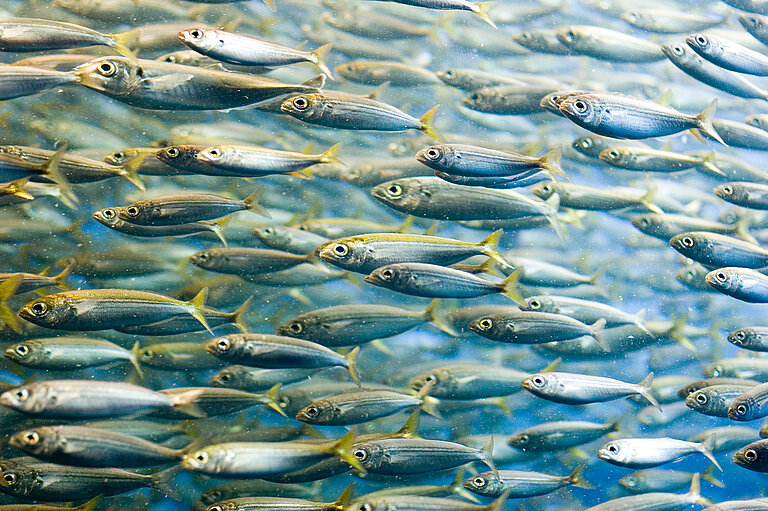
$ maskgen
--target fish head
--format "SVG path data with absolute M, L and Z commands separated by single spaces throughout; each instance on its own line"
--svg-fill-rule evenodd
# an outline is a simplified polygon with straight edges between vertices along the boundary
M 694 233 L 687 232 L 676 235 L 671 238 L 669 244 L 676 250 L 686 257 L 690 257 L 698 247 L 700 240 Z
M 481 89 L 473 91 L 466 95 L 461 100 L 461 104 L 471 109 L 480 110 L 482 111 L 483 105 L 488 102 L 489 98 L 493 93 L 493 88 L 486 89 L 488 90 Z
M 189 259 L 191 263 L 199 267 L 206 269 L 210 269 L 215 268 L 220 257 L 218 253 L 215 249 L 208 249 L 196 253 L 190 256 Z
M 688 35 L 685 39 L 686 42 L 691 49 L 700 55 L 705 56 L 716 56 L 721 54 L 723 49 L 721 45 L 717 44 L 717 41 L 707 34 L 697 33 Z
M 236 349 L 236 343 L 232 336 L 223 336 L 210 339 L 205 346 L 205 350 L 209 353 L 217 357 L 225 359 L 232 356 L 232 354 Z
M 642 232 L 648 234 L 652 232 L 656 232 L 659 225 L 659 219 L 657 215 L 649 213 L 632 217 L 631 222 L 633 226 Z
M 465 488 L 477 494 L 484 495 L 497 495 L 500 490 L 503 491 L 502 484 L 498 477 L 491 472 L 485 472 L 466 479 L 463 484 Z
M 728 418 L 732 420 L 741 421 L 748 421 L 762 417 L 760 406 L 751 395 L 741 395 L 731 402 L 728 411 Z
M 765 448 L 766 441 L 762 440 L 749 444 L 738 451 L 734 456 L 734 461 L 736 464 L 748 469 L 763 471 L 760 467 L 766 466 L 768 455 Z
M 19 310 L 18 314 L 21 318 L 40 326 L 55 328 L 59 324 L 77 315 L 77 311 L 76 307 L 68 302 L 66 293 L 59 293 L 38 298 L 27 303 Z
M 674 63 L 687 64 L 699 58 L 691 49 L 682 44 L 663 44 L 660 49 L 668 59 Z
M 183 456 L 182 459 L 181 464 L 184 469 L 195 472 L 212 472 L 216 470 L 217 461 L 216 460 L 217 457 L 214 449 L 208 448 L 203 448 Z
M 129 94 L 139 83 L 143 78 L 143 71 L 140 65 L 125 57 L 109 56 L 92 60 L 74 68 L 75 81 L 92 89 L 109 94 L 118 95 Z
M 45 348 L 40 342 L 33 340 L 28 340 L 10 346 L 5 350 L 4 355 L 6 358 L 22 365 L 29 364 L 33 364 L 45 358 Z
M 36 478 L 28 476 L 23 469 L 23 467 L 15 467 L 3 471 L 0 475 L 0 486 L 6 494 L 23 496 L 27 492 L 26 488 L 29 488 Z
M 544 109 L 550 112 L 555 114 L 560 115 L 559 104 L 568 96 L 573 93 L 569 91 L 557 91 L 548 94 L 543 97 L 540 101 L 540 106 Z
M 181 145 L 177 145 L 163 148 L 157 151 L 156 156 L 159 160 L 168 165 L 176 167 L 183 167 L 191 161 L 196 161 L 198 152 L 201 148 L 199 146 Z
M 416 157 L 417 161 L 427 166 L 436 170 L 448 171 L 460 157 L 456 155 L 450 146 L 442 144 L 430 146 L 422 149 L 417 152 Z
M 409 387 L 414 390 L 418 391 L 426 386 L 430 386 L 430 392 L 441 383 L 442 379 L 446 376 L 445 371 L 438 368 L 436 368 L 420 375 L 415 378 L 409 383 Z
M 297 412 L 296 419 L 302 422 L 315 425 L 321 425 L 329 422 L 335 419 L 337 414 L 335 409 L 331 402 L 320 400 L 311 403 Z
M 364 280 L 369 283 L 386 288 L 391 288 L 396 287 L 398 283 L 405 277 L 402 273 L 398 265 L 388 265 L 376 269 L 364 277 Z
M 233 159 L 233 151 L 228 150 L 225 146 L 214 146 L 199 150 L 196 155 L 196 159 L 199 163 L 214 165 L 225 165 Z
M 709 395 L 708 388 L 704 388 L 693 392 L 688 395 L 685 400 L 685 404 L 690 408 L 697 411 L 707 410 L 709 406 L 711 400 Z
M 555 183 L 551 182 L 547 182 L 538 184 L 532 188 L 532 192 L 538 197 L 543 200 L 547 200 L 548 199 L 557 192 Z
M 182 30 L 177 35 L 178 40 L 189 47 L 195 50 L 200 50 L 204 52 L 213 50 L 224 45 L 224 41 L 220 38 L 217 30 L 198 27 Z
M 598 157 L 599 153 L 606 148 L 606 142 L 601 138 L 594 135 L 589 135 L 580 137 L 573 141 L 571 145 L 574 150 L 586 156 L 593 157 Z M 559 110 L 559 103 L 558 108 Z
M 231 388 L 238 387 L 237 378 L 238 380 L 238 373 L 233 369 L 234 365 L 233 367 L 223 369 L 214 375 L 209 382 L 210 385 L 214 387 Z
M 571 94 L 564 98 L 560 102 L 558 106 L 560 113 L 583 127 L 598 127 L 609 114 L 609 110 L 599 98 L 585 94 Z
M 720 268 L 707 273 L 705 280 L 708 285 L 717 290 L 726 293 L 741 288 L 741 278 L 737 273 L 727 268 Z
M 50 389 L 44 384 L 33 384 L 23 385 L 9 390 L 0 394 L 0 405 L 19 411 L 29 413 L 33 413 L 46 403 L 49 399 L 48 394 Z
M 316 252 L 317 256 L 324 261 L 345 269 L 352 268 L 365 262 L 366 258 L 366 251 L 363 244 L 353 239 L 347 238 L 335 240 L 320 246 Z
M 601 151 L 598 156 L 599 159 L 614 166 L 624 166 L 633 162 L 636 160 L 636 154 L 631 152 L 628 148 L 616 147 L 610 147 Z
M 321 94 L 302 94 L 304 95 L 295 96 L 287 99 L 281 104 L 280 108 L 282 112 L 302 120 L 310 120 L 321 117 L 324 109 L 324 102 Z
M 758 334 L 753 329 L 747 328 L 741 328 L 728 333 L 727 340 L 731 343 L 739 347 L 751 346 L 756 339 Z
M 386 454 L 385 449 L 374 441 L 364 442 L 354 444 L 352 448 L 352 454 L 363 467 L 367 470 L 374 470 L 379 467 L 385 462 Z
M 105 208 L 97 211 L 93 214 L 93 218 L 103 225 L 114 228 L 118 226 L 125 221 L 120 218 L 120 214 L 121 207 L 113 207 L 109 208 Z
M 748 199 L 749 194 L 745 190 L 734 183 L 725 183 L 715 187 L 713 191 L 715 195 L 724 200 L 731 202 Z
M 424 200 L 428 200 L 431 194 L 421 185 L 418 178 L 405 179 L 390 181 L 375 186 L 370 192 L 371 196 L 380 201 L 396 208 L 402 208 L 406 210 L 414 209 Z
M 521 384 L 523 388 L 535 394 L 540 395 L 546 394 L 549 389 L 557 385 L 556 377 L 551 373 L 537 373 L 524 380 Z
M 577 44 L 584 39 L 589 37 L 589 31 L 580 28 L 576 26 L 565 26 L 567 27 L 562 27 L 556 31 L 556 37 L 565 46 L 570 48 Z
M 11 446 L 25 453 L 35 456 L 50 454 L 54 451 L 52 443 L 55 443 L 55 432 L 51 435 L 45 433 L 46 428 L 38 428 L 18 432 L 11 436 L 9 442 Z
M 302 335 L 306 335 L 305 331 L 306 329 L 307 323 L 304 319 L 300 318 L 295 318 L 282 324 L 277 327 L 277 334 L 280 335 L 297 338 L 302 338 Z
M 597 454 L 599 459 L 614 464 L 625 465 L 631 460 L 632 450 L 625 443 L 619 440 L 615 440 L 610 442 L 609 442 L 599 449 Z
M 529 435 L 525 433 L 518 433 L 508 439 L 507 443 L 511 446 L 523 451 L 527 450 L 531 440 Z

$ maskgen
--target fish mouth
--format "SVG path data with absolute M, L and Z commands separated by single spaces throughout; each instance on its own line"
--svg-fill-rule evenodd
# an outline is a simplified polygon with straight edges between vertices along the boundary
M 605 461 L 609 461 L 613 458 L 610 457 L 610 453 L 604 448 L 600 448 L 597 453 L 598 458 Z
M 32 321 L 35 317 L 27 307 L 28 306 L 24 306 L 17 312 L 18 316 L 25 320 Z M 2 401 L 2 396 L 0 396 L 0 404 L 4 404 Z
M 181 461 L 181 464 L 184 469 L 191 470 L 198 470 L 200 467 L 200 465 L 194 457 L 190 455 L 184 455 Z
M 19 360 L 18 359 L 18 358 L 15 351 L 12 347 L 10 347 L 5 350 L 4 356 L 9 359 L 15 361 Z
M 528 390 L 532 390 L 535 388 L 529 378 L 521 382 L 521 386 L 525 389 Z
M 380 279 L 376 276 L 372 274 L 364 276 L 364 280 L 369 283 L 373 284 L 377 284 L 377 285 L 381 283 L 381 279 Z

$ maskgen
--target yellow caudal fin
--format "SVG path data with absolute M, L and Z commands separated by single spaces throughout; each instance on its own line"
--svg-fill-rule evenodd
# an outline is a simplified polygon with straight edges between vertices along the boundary
M 447 493 L 454 493 L 460 496 L 477 504 L 481 503 L 473 494 L 465 489 L 463 485 L 466 471 L 466 469 L 462 467 L 458 472 L 454 480 L 445 487 Z
M 654 373 L 650 372 L 646 378 L 638 384 L 640 388 L 639 392 L 650 404 L 656 408 L 661 411 L 661 407 L 657 400 L 652 394 L 652 388 L 654 377 Z
M 341 439 L 329 449 L 337 454 L 343 461 L 359 471 L 366 474 L 366 470 L 357 458 L 350 452 L 351 448 L 354 444 L 357 432 L 357 428 L 353 428 Z
M 583 478 L 583 474 L 584 470 L 588 463 L 587 461 L 583 462 L 574 469 L 568 477 L 568 482 L 569 484 L 577 487 L 590 489 L 595 487 L 592 485 Z
M 568 177 L 562 168 L 561 164 L 562 156 L 562 147 L 558 147 L 540 157 L 540 166 L 552 174 Z
M 522 307 L 526 304 L 525 300 L 518 290 L 518 284 L 525 267 L 522 266 L 517 268 L 506 278 L 498 284 L 501 293 L 511 299 L 517 304 Z
M 138 35 L 138 31 L 136 29 L 116 34 L 111 34 L 110 37 L 113 42 L 112 46 L 118 53 L 135 62 L 137 61 L 137 57 L 134 51 L 128 45 L 136 43 Z
M 443 141 L 442 140 L 439 134 L 431 127 L 431 123 L 433 118 L 439 107 L 439 105 L 436 105 L 429 110 L 420 117 L 419 120 L 420 126 L 421 124 L 420 130 L 432 138 L 439 142 Z
M 716 163 L 716 159 L 717 155 L 714 149 L 709 153 L 702 157 L 702 165 L 713 173 L 723 177 L 727 178 L 727 174 L 717 167 Z
M 357 361 L 360 349 L 357 345 L 346 357 L 347 363 L 347 367 L 351 377 L 355 383 L 359 386 L 361 386 L 361 383 L 357 369 Z
M 23 280 L 23 275 L 17 274 L 0 284 L 0 320 L 6 324 L 15 332 L 20 334 L 22 331 L 15 314 L 8 306 L 8 300 L 15 295 L 18 288 Z
M 247 210 L 268 218 L 271 218 L 271 214 L 258 203 L 258 201 L 261 197 L 264 191 L 264 187 L 259 187 L 259 188 L 243 200 Z
M 13 195 L 20 198 L 28 200 L 34 200 L 35 197 L 27 191 L 24 187 L 30 179 L 30 177 L 26 177 L 19 179 L 12 182 L 8 185 L 8 194 Z
M 338 160 L 337 157 L 344 143 L 340 142 L 331 147 L 321 154 L 319 158 L 321 163 L 328 164 L 344 164 Z
M 248 326 L 243 317 L 247 313 L 254 296 L 249 296 L 231 315 L 231 322 L 235 325 L 243 332 L 248 332 L 249 330 Z
M 326 62 L 331 51 L 333 47 L 333 43 L 328 43 L 309 53 L 312 57 L 312 61 L 322 73 L 328 77 L 329 79 L 334 80 L 334 78 L 330 70 L 327 66 Z
M 96 497 L 81 505 L 72 509 L 72 511 L 93 511 L 96 507 L 100 501 L 102 497 L 97 495 Z
M 277 7 L 276 2 L 275 0 L 263 0 L 264 4 L 273 12 L 277 12 Z
M 411 415 L 406 422 L 397 432 L 392 435 L 393 437 L 406 438 L 419 438 L 418 429 L 420 422 L 420 409 L 416 409 Z
M 138 172 L 147 157 L 147 154 L 140 154 L 119 168 L 121 169 L 120 175 L 136 186 L 140 191 L 145 191 L 145 187 L 141 180 L 139 179 Z
M 207 287 L 201 290 L 193 299 L 188 302 L 188 304 L 192 309 L 189 313 L 201 323 L 210 334 L 213 335 L 211 328 L 210 328 L 204 315 L 204 306 L 208 291 Z
M 67 266 L 60 272 L 55 276 L 51 278 L 55 286 L 61 289 L 65 290 L 69 290 L 70 288 L 66 281 L 67 278 L 71 273 L 76 263 L 73 262 Z
M 136 370 L 137 373 L 142 380 L 144 379 L 143 373 L 139 363 L 139 353 L 141 348 L 140 344 L 137 340 L 133 346 L 130 353 L 131 355 L 130 361 Z
M 480 2 L 473 4 L 476 9 L 477 10 L 473 10 L 481 19 L 489 24 L 494 28 L 497 28 L 497 26 L 493 20 L 489 17 L 488 12 L 494 8 L 498 3 L 495 1 L 487 1 L 485 2 Z
M 285 413 L 279 403 L 279 396 L 282 385 L 280 382 L 272 387 L 265 393 L 263 395 L 266 404 L 272 409 L 281 415 L 287 417 Z
M 455 330 L 442 316 L 439 311 L 440 299 L 437 298 L 432 300 L 425 310 L 424 313 L 424 317 L 428 319 L 430 323 L 431 323 L 440 330 L 451 336 L 458 336 L 458 334 Z
M 483 248 L 483 254 L 493 259 L 506 267 L 512 267 L 509 263 L 498 250 L 498 246 L 500 239 L 503 234 L 503 229 L 499 229 L 492 233 L 478 244 Z
M 353 496 L 355 488 L 355 482 L 351 482 L 345 489 L 339 497 L 334 502 L 334 506 L 331 508 L 340 510 L 347 509 L 350 502 Z
M 62 195 L 67 197 L 71 201 L 77 205 L 79 202 L 78 198 L 75 196 L 70 183 L 66 177 L 60 170 L 60 164 L 67 150 L 67 144 L 62 144 L 45 164 L 44 167 L 44 172 L 45 176 L 57 185 L 61 191 Z
M 712 123 L 717 109 L 717 99 L 715 97 L 705 110 L 696 116 L 697 123 L 697 127 L 706 133 L 709 137 L 726 146 L 728 146 L 721 137 Z
M 493 461 L 492 457 L 494 446 L 494 439 L 492 435 L 486 444 L 482 449 L 482 460 L 491 470 L 496 478 L 500 478 L 498 471 Z

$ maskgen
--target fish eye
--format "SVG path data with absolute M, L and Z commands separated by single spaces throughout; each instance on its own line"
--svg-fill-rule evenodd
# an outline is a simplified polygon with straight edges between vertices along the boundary
M 272 235 L 275 231 L 272 227 L 267 227 L 262 230 L 263 233 L 268 235 Z
M 303 329 L 303 324 L 299 322 L 294 322 L 290 324 L 288 328 L 291 332 L 295 334 L 299 334 L 303 332 L 304 328 Z
M 285 408 L 289 406 L 291 402 L 290 398 L 286 396 L 281 396 L 279 399 L 279 405 L 281 408 Z
M 102 214 L 104 218 L 109 220 L 115 218 L 116 214 L 114 210 L 110 208 L 109 208 L 102 210 Z
M 311 417 L 316 417 L 319 413 L 319 409 L 315 406 L 310 406 L 305 409 L 306 416 L 307 415 Z
M 231 342 L 228 338 L 224 337 L 218 340 L 216 344 L 219 350 L 223 351 L 227 351 L 231 346 Z
M 697 394 L 696 398 L 695 398 L 698 403 L 703 405 L 707 403 L 708 399 L 706 395 L 699 393 L 701 394 Z
M 386 280 L 391 280 L 394 276 L 394 271 L 391 269 L 386 269 L 380 272 L 380 276 Z
M 541 190 L 544 192 L 548 193 L 552 191 L 552 187 L 550 184 L 546 184 L 541 186 Z
M 592 147 L 593 143 L 592 139 L 590 138 L 586 138 L 581 141 L 581 147 L 585 149 Z
M 717 377 L 723 373 L 723 367 L 721 366 L 715 366 L 712 371 L 712 373 L 713 377 Z
M 758 458 L 758 454 L 756 450 L 752 449 L 749 449 L 744 452 L 744 458 L 748 461 L 753 462 L 757 460 Z
M 170 147 L 165 150 L 165 154 L 169 157 L 171 158 L 175 158 L 179 156 L 180 154 L 180 150 L 176 147 Z
M 200 39 L 204 36 L 204 31 L 199 29 L 194 29 L 188 32 L 194 39 Z
M 441 155 L 441 151 L 439 149 L 432 147 L 434 148 L 430 148 L 424 153 L 428 160 L 435 161 L 439 159 Z
M 15 398 L 19 401 L 24 401 L 28 399 L 29 395 L 29 391 L 25 388 L 19 388 L 21 389 L 17 389 L 14 393 Z
M 177 59 L 175 55 L 169 55 L 164 58 L 164 61 L 167 62 L 172 63 L 176 63 L 177 61 Z
M 309 101 L 304 96 L 295 97 L 292 101 L 293 106 L 297 109 L 302 111 L 309 107 Z
M 15 484 L 17 481 L 17 476 L 13 473 L 7 473 L 3 475 L 3 479 L 7 485 L 11 486 Z
M 541 306 L 541 303 L 536 299 L 531 299 L 528 304 L 530 308 L 534 310 L 538 310 Z
M 518 436 L 518 442 L 521 444 L 526 444 L 528 443 L 530 439 L 529 435 L 525 434 Z
M 734 191 L 732 186 L 728 185 L 724 185 L 722 188 L 723 193 L 726 195 L 732 195 Z
M 222 152 L 220 149 L 216 148 L 212 148 L 208 150 L 207 149 L 206 153 L 209 157 L 213 159 L 217 159 L 221 157 L 222 156 Z
M 484 477 L 480 476 L 474 478 L 472 482 L 477 488 L 481 488 L 485 486 L 486 485 L 486 481 Z
M 195 460 L 196 460 L 200 463 L 204 464 L 208 461 L 209 457 L 207 453 L 204 451 L 198 451 L 194 456 Z
M 371 511 L 372 507 L 369 503 L 363 503 L 358 507 L 358 511 Z
M 114 63 L 110 62 L 103 62 L 98 66 L 97 70 L 102 76 L 109 77 L 113 76 L 117 71 L 117 67 Z
M 618 159 L 620 155 L 618 151 L 614 149 L 610 149 L 608 152 L 608 156 L 612 159 Z
M 333 250 L 334 254 L 341 257 L 345 257 L 349 252 L 349 248 L 346 244 L 342 243 L 338 243 L 333 246 Z
M 682 56 L 684 53 L 684 49 L 680 46 L 674 46 L 673 48 L 672 46 L 672 51 L 675 55 L 680 56 Z
M 144 351 L 141 356 L 143 360 L 149 360 L 153 358 L 153 351 L 149 349 L 148 349 Z
M 113 153 L 112 154 L 112 158 L 117 161 L 123 161 L 125 158 L 125 153 L 121 151 L 117 151 Z
M 613 454 L 615 454 L 619 451 L 618 450 L 617 446 L 613 444 L 609 444 L 606 448 L 607 451 Z
M 436 383 L 437 381 L 437 376 L 431 373 L 425 377 L 425 382 L 428 383 Z
M 746 335 L 743 331 L 739 331 L 734 334 L 734 339 L 741 341 L 745 340 L 746 336 Z
M 629 477 L 625 479 L 625 484 L 630 487 L 634 487 L 636 484 L 634 477 Z
M 40 438 L 38 433 L 34 431 L 27 431 L 23 436 L 24 441 L 28 445 L 34 446 L 35 445 L 39 442 Z
M 354 457 L 360 461 L 364 461 L 368 459 L 368 452 L 364 449 L 358 449 L 353 452 Z
M 715 275 L 716 279 L 721 282 L 725 282 L 728 280 L 727 277 L 726 273 L 722 271 L 718 271 Z
M 586 102 L 581 100 L 578 100 L 573 102 L 574 107 L 578 112 L 583 113 L 587 111 L 587 106 Z
M 48 305 L 45 302 L 39 301 L 33 304 L 30 308 L 33 315 L 38 316 L 42 316 L 47 313 L 49 309 Z
M 708 39 L 703 35 L 699 34 L 695 36 L 695 41 L 699 46 L 704 47 L 708 46 L 709 42 Z
M 537 387 L 542 387 L 544 386 L 546 382 L 544 377 L 540 376 L 534 376 L 531 380 L 533 384 Z
M 28 355 L 30 351 L 27 345 L 21 344 L 14 349 L 14 350 L 16 354 L 22 357 Z
M 396 184 L 393 184 L 387 187 L 387 191 L 389 195 L 396 198 L 401 196 L 403 190 L 401 186 Z
M 680 241 L 683 246 L 688 248 L 692 248 L 693 247 L 695 243 L 693 238 L 689 236 L 684 236 Z
M 626 15 L 626 19 L 630 22 L 636 22 L 637 20 L 637 15 L 634 13 L 630 13 Z
M 647 218 L 643 218 L 640 220 L 640 224 L 644 227 L 647 227 L 649 224 L 649 222 Z
M 139 209 L 138 208 L 134 206 L 131 206 L 126 209 L 126 211 L 129 216 L 135 217 L 138 216 L 139 213 Z
M 738 415 L 745 415 L 747 412 L 747 406 L 744 404 L 740 404 L 736 406 L 735 411 Z
M 228 382 L 231 378 L 231 374 L 228 372 L 224 372 L 219 375 L 219 380 L 224 382 Z
M 217 504 L 216 504 L 207 508 L 207 511 L 223 511 L 223 507 Z

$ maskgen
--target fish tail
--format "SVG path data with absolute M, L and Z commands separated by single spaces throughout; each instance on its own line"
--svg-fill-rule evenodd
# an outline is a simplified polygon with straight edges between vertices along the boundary
M 457 473 L 457 474 L 453 481 L 446 488 L 448 492 L 453 493 L 460 496 L 465 498 L 477 504 L 480 502 L 473 494 L 464 488 L 463 484 L 466 471 L 463 466 Z
M 27 191 L 26 191 L 24 187 L 31 178 L 32 177 L 28 176 L 11 182 L 8 186 L 8 191 L 13 195 L 20 198 L 28 200 L 34 200 L 35 197 Z
M 482 460 L 491 470 L 496 478 L 500 478 L 499 474 L 492 457 L 494 446 L 494 439 L 492 435 L 482 449 Z
M 510 494 L 512 490 L 506 490 L 505 492 L 492 502 L 486 506 L 483 507 L 489 511 L 503 511 L 506 507 L 506 503 Z
M 349 451 L 354 444 L 358 428 L 354 428 L 346 433 L 347 434 L 329 449 L 336 453 L 343 461 L 359 471 L 366 474 L 366 469 L 354 455 Z
M 321 46 L 310 53 L 312 56 L 312 61 L 322 73 L 328 77 L 329 79 L 334 80 L 333 76 L 330 70 L 327 66 L 326 62 L 331 51 L 333 47 L 333 43 L 328 43 Z
M 599 318 L 595 323 L 591 325 L 592 336 L 603 349 L 603 350 L 610 353 L 610 347 L 606 343 L 603 337 L 603 333 L 605 329 L 607 322 L 605 318 Z
M 73 262 L 60 271 L 56 276 L 52 277 L 55 286 L 65 291 L 70 289 L 70 287 L 66 281 L 67 278 L 71 273 L 76 263 Z
M 690 489 L 687 494 L 696 504 L 704 506 L 708 506 L 714 504 L 700 494 L 700 474 L 696 473 L 692 477 Z
M 339 142 L 328 149 L 320 155 L 320 163 L 331 164 L 343 164 L 337 158 L 338 154 L 340 150 L 344 143 Z
M 759 245 L 759 243 L 749 231 L 750 221 L 749 217 L 745 216 L 737 222 L 735 232 L 741 237 L 745 240 L 753 243 Z
M 70 183 L 66 177 L 60 170 L 60 164 L 67 150 L 67 144 L 62 144 L 45 164 L 44 169 L 44 175 L 58 186 L 62 194 L 75 204 L 79 204 L 79 199 L 75 196 Z
M 443 418 L 436 407 L 440 403 L 439 399 L 432 397 L 428 395 L 433 386 L 433 383 L 427 383 L 421 388 L 417 394 L 417 398 L 420 399 L 420 405 L 422 410 L 430 415 L 439 418 Z
M 562 154 L 562 147 L 558 147 L 543 155 L 540 160 L 540 166 L 552 174 L 568 177 L 562 168 L 561 164 Z
M 473 4 L 477 10 L 473 11 L 484 21 L 489 24 L 494 28 L 498 28 L 494 21 L 489 17 L 488 12 L 494 8 L 498 3 L 495 1 L 486 1 L 484 2 L 480 2 Z
M 243 317 L 248 310 L 252 302 L 253 296 L 249 296 L 231 315 L 231 319 L 232 323 L 238 327 L 242 332 L 248 332 L 249 330 L 248 326 Z
M 499 283 L 499 288 L 501 289 L 501 293 L 511 299 L 517 304 L 521 306 L 525 304 L 525 300 L 518 290 L 518 285 L 523 271 L 523 267 L 518 267 L 507 277 L 503 281 Z
M 208 287 L 204 287 L 188 304 L 191 308 L 190 314 L 202 324 L 209 333 L 214 334 L 208 324 L 203 312 L 204 306 L 208 291 Z
M 263 0 L 264 4 L 273 12 L 277 12 L 277 7 L 276 2 L 275 0 Z
M 350 502 L 354 493 L 355 487 L 355 482 L 352 482 L 346 487 L 342 493 L 334 502 L 331 508 L 341 510 L 348 508 Z
M 401 438 L 413 438 L 418 437 L 418 429 L 420 421 L 420 408 L 416 408 L 402 427 L 396 432 L 394 436 Z
M 287 418 L 287 416 L 279 404 L 279 395 L 282 384 L 278 383 L 272 387 L 265 393 L 263 395 L 266 405 L 281 415 Z
M 713 464 L 708 467 L 705 471 L 701 473 L 701 479 L 705 480 L 718 487 L 723 488 L 726 486 L 720 480 L 714 477 L 714 473 L 715 465 Z
M 213 232 L 219 239 L 225 247 L 229 245 L 228 244 L 224 234 L 224 227 L 228 224 L 230 217 L 224 217 L 220 219 L 215 221 L 202 221 L 199 223 L 203 224 L 208 225 L 211 232 Z
M 431 123 L 433 118 L 439 107 L 439 105 L 436 105 L 423 114 L 418 120 L 421 126 L 420 130 L 432 138 L 439 142 L 442 142 L 440 135 L 431 127 Z
M 145 379 L 143 373 L 139 363 L 139 353 L 141 348 L 140 344 L 137 340 L 133 346 L 130 352 L 130 362 L 134 367 L 137 373 L 141 379 Z
M 197 404 L 197 400 L 201 397 L 204 392 L 204 388 L 196 388 L 174 395 L 172 399 L 172 406 L 177 409 L 186 414 L 198 418 L 206 418 L 208 415 Z
M 582 462 L 569 474 L 568 479 L 569 484 L 577 487 L 590 489 L 595 487 L 592 485 L 583 478 L 583 473 L 586 466 L 588 462 Z
M 102 497 L 100 495 L 95 497 L 87 502 L 79 506 L 71 509 L 74 511 L 93 511 L 100 501 Z
M 478 244 L 483 250 L 483 254 L 495 260 L 506 267 L 512 267 L 509 263 L 498 250 L 498 246 L 500 239 L 503 234 L 503 229 L 499 229 L 493 232 Z
M 120 167 L 122 171 L 120 175 L 136 186 L 140 191 L 145 191 L 145 187 L 138 175 L 138 171 L 146 159 L 146 154 L 140 154 Z
M 404 234 L 410 233 L 413 226 L 415 220 L 415 216 L 408 214 L 403 222 L 398 228 L 395 232 L 399 233 Z
M 441 300 L 437 298 L 432 300 L 425 310 L 423 314 L 430 322 L 440 330 L 452 336 L 457 336 L 458 334 L 444 319 L 439 313 L 439 307 Z
M 260 187 L 242 201 L 246 204 L 245 205 L 247 210 L 258 214 L 267 218 L 271 218 L 271 214 L 258 203 L 258 201 L 261 197 L 264 191 L 264 187 Z
M 651 393 L 651 389 L 653 384 L 654 374 L 653 372 L 650 372 L 647 377 L 638 384 L 640 388 L 640 394 L 652 405 L 656 408 L 661 411 L 661 406 L 655 398 Z
M 151 488 L 161 494 L 163 494 L 172 499 L 180 502 L 182 499 L 178 493 L 176 487 L 173 483 L 173 480 L 177 474 L 181 471 L 181 466 L 178 465 L 151 475 Z
M 716 445 L 717 435 L 713 433 L 709 435 L 705 441 L 700 444 L 700 452 L 705 456 L 722 472 L 722 468 L 719 463 L 714 456 L 713 451 Z
M 17 274 L 0 284 L 0 319 L 12 329 L 16 333 L 21 334 L 22 331 L 15 314 L 9 307 L 7 301 L 14 296 L 23 279 L 21 275 Z
M 113 42 L 112 47 L 120 54 L 134 62 L 138 61 L 136 54 L 129 46 L 129 44 L 135 44 L 138 36 L 138 31 L 134 29 L 125 32 L 109 35 Z
M 348 371 L 354 382 L 359 386 L 361 386 L 361 382 L 359 376 L 357 368 L 357 361 L 360 349 L 358 345 L 351 351 L 349 353 L 346 358 Z
M 558 357 L 558 358 L 541 370 L 538 372 L 552 372 L 556 370 L 559 365 L 562 361 L 562 357 Z
M 655 213 L 660 214 L 664 214 L 664 212 L 659 206 L 654 203 L 654 198 L 656 189 L 652 188 L 647 191 L 640 199 L 640 203 L 649 210 Z
M 716 152 L 713 148 L 713 150 L 702 158 L 702 165 L 709 170 L 714 173 L 718 175 L 723 177 L 727 177 L 726 173 L 717 167 L 716 162 Z
M 716 130 L 712 122 L 717 109 L 718 102 L 716 97 L 707 107 L 706 109 L 696 116 L 697 123 L 697 127 L 706 133 L 711 138 L 725 146 L 727 145 Z

